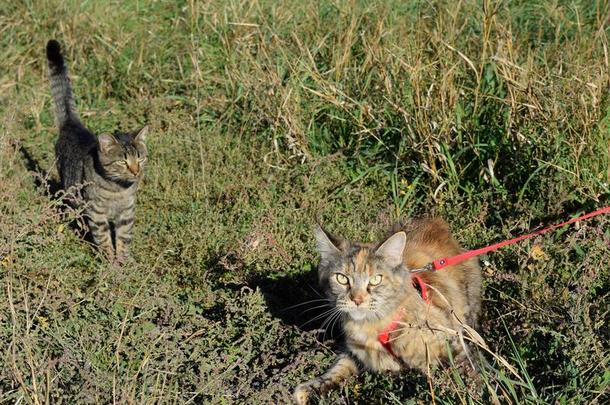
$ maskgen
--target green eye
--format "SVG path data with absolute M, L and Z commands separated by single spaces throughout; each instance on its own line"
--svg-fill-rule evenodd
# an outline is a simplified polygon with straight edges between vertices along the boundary
M 379 285 L 381 283 L 382 279 L 382 275 L 378 274 L 377 274 L 369 280 L 369 284 L 373 286 Z
M 344 275 L 340 273 L 336 273 L 336 279 L 338 283 L 342 285 L 346 285 L 349 283 L 349 279 Z

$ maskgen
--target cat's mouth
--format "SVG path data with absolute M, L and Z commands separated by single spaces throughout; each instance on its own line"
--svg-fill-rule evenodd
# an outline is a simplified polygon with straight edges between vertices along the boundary
M 370 318 L 375 317 L 375 312 L 371 310 L 368 306 L 355 306 L 353 307 L 345 308 L 344 311 L 352 320 L 359 321 Z
M 135 183 L 137 179 L 138 178 L 129 178 L 118 176 L 108 176 L 107 179 L 123 187 L 129 187 Z
M 381 309 L 378 302 L 376 300 L 368 299 L 358 305 L 350 299 L 344 298 L 338 298 L 335 302 L 335 307 L 353 321 L 374 320 L 383 317 Z

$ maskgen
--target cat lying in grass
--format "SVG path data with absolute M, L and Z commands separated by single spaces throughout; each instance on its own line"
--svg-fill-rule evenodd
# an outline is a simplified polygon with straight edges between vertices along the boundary
M 136 194 L 147 159 L 147 149 L 144 142 L 148 131 L 147 127 L 130 133 L 118 132 L 96 136 L 82 124 L 75 110 L 71 87 L 65 64 L 58 41 L 50 40 L 46 47 L 49 70 L 49 76 L 59 134 L 55 149 L 58 169 L 62 187 L 68 194 L 75 193 L 82 187 L 82 198 L 73 198 L 71 202 L 85 202 L 84 210 L 91 233 L 96 244 L 109 260 L 121 264 L 127 259 L 129 245 L 132 239 Z
M 454 255 L 460 252 L 459 244 L 451 237 L 447 223 L 438 219 L 424 219 L 415 221 L 394 234 L 377 246 L 350 242 L 333 236 L 318 227 L 314 231 L 321 259 L 318 270 L 320 284 L 325 290 L 335 314 L 342 322 L 346 350 L 325 374 L 295 387 L 294 398 L 298 404 L 306 404 L 313 395 L 320 395 L 357 374 L 361 367 L 378 372 L 397 372 L 407 369 L 417 369 L 425 373 L 449 358 L 448 347 L 457 363 L 465 360 L 465 348 L 457 332 L 465 328 L 476 328 L 480 306 L 481 284 L 481 272 L 476 258 L 436 272 L 425 272 L 413 277 L 409 270 L 420 268 L 436 259 Z

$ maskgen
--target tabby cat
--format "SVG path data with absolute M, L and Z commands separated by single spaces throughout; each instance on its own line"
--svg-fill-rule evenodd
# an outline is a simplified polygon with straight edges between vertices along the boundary
M 147 159 L 147 149 L 144 142 L 148 131 L 147 127 L 130 133 L 118 132 L 96 136 L 83 125 L 76 112 L 66 65 L 58 41 L 50 40 L 46 47 L 51 87 L 59 133 L 55 147 L 57 166 L 60 175 L 62 188 L 69 194 L 83 194 L 72 201 L 84 201 L 84 212 L 94 241 L 111 262 L 122 263 L 128 258 L 128 248 L 132 238 L 136 193 Z
M 448 358 L 448 347 L 459 362 L 465 359 L 464 348 L 455 332 L 467 325 L 475 329 L 480 308 L 481 273 L 478 261 L 474 259 L 434 272 L 421 273 L 413 278 L 409 270 L 421 268 L 434 260 L 460 253 L 460 248 L 450 234 L 447 224 L 440 219 L 420 219 L 402 228 L 377 246 L 351 242 L 334 237 L 319 227 L 314 231 L 321 260 L 318 268 L 319 282 L 324 288 L 331 304 L 340 313 L 347 351 L 340 355 L 332 367 L 321 376 L 297 386 L 293 396 L 298 404 L 306 404 L 313 395 L 320 395 L 357 374 L 360 366 L 378 372 L 395 372 L 409 368 L 426 372 Z

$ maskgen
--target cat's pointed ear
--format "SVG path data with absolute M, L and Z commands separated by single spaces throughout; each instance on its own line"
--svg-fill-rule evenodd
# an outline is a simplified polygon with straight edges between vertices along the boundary
M 317 249 L 320 254 L 323 261 L 326 261 L 341 254 L 341 250 L 337 245 L 339 244 L 336 238 L 328 233 L 317 223 L 314 229 L 315 240 L 316 238 Z
M 149 131 L 149 127 L 150 126 L 146 125 L 144 127 L 139 130 L 135 131 L 133 137 L 134 141 L 140 142 L 144 142 L 145 141 Z
M 112 146 L 116 144 L 116 140 L 114 136 L 110 134 L 103 134 L 98 136 L 98 140 L 100 149 L 102 153 L 106 153 Z
M 389 264 L 393 267 L 398 267 L 403 261 L 403 254 L 406 244 L 406 236 L 405 232 L 401 231 L 396 233 L 390 237 L 378 247 L 375 254 L 381 257 Z

